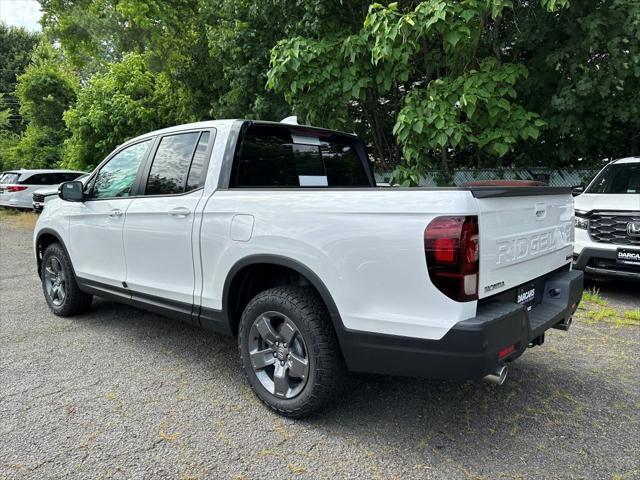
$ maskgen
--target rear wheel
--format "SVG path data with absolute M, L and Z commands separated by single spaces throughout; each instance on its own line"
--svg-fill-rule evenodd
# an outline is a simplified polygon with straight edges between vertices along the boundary
M 337 339 L 324 304 L 315 291 L 306 288 L 288 286 L 271 289 L 261 292 L 249 302 L 241 318 L 239 333 L 239 348 L 244 369 L 250 384 L 257 396 L 272 409 L 285 416 L 300 418 L 318 411 L 337 395 L 343 383 L 345 369 Z
M 47 247 L 43 255 L 42 262 L 41 282 L 45 298 L 52 312 L 59 316 L 70 316 L 86 312 L 90 307 L 92 300 L 92 296 L 81 291 L 77 284 L 71 263 L 65 251 L 59 243 L 53 243 Z

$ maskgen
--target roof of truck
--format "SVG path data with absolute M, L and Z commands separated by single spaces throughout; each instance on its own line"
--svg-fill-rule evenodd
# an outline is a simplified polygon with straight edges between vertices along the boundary
M 0 173 L 7 174 L 30 174 L 51 173 L 75 173 L 82 174 L 87 172 L 73 170 L 63 169 L 17 169 L 13 170 L 7 170 Z
M 309 125 L 259 120 L 243 119 L 222 119 L 220 120 L 212 120 L 178 125 L 166 128 L 145 133 L 130 140 L 124 143 L 131 143 L 149 137 L 188 130 L 195 130 L 200 129 L 221 127 L 225 126 L 229 127 L 236 122 L 253 122 L 257 124 L 266 125 L 283 126 L 292 128 L 309 129 L 331 132 L 336 132 L 345 135 L 353 136 L 356 134 L 317 127 Z
M 611 162 L 613 164 L 619 164 L 636 163 L 640 163 L 640 157 L 627 157 L 625 158 L 617 159 Z

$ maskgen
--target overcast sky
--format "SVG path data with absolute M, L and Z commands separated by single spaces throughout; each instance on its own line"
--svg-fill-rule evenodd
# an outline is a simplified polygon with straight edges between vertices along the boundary
M 0 0 L 0 20 L 10 25 L 25 27 L 29 31 L 40 31 L 41 27 L 38 22 L 41 16 L 40 5 L 36 0 Z

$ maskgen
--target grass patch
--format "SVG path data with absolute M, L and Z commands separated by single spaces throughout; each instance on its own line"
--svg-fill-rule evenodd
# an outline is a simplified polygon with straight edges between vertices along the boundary
M 307 467 L 303 465 L 297 465 L 290 463 L 288 465 L 289 470 L 292 475 L 299 475 L 308 472 Z
M 587 316 L 590 320 L 595 321 L 605 321 L 609 319 L 617 316 L 617 313 L 615 309 L 607 307 L 602 307 L 598 308 L 594 308 L 587 311 Z
M 636 326 L 640 325 L 640 309 L 636 309 L 634 310 L 629 310 L 624 312 L 621 321 L 624 325 L 636 325 Z
M 595 287 L 591 287 L 593 288 L 583 291 L 583 299 L 584 301 L 593 303 L 600 306 L 606 306 L 607 304 L 606 300 L 600 295 L 600 290 Z
M 35 212 L 27 212 L 9 208 L 0 208 L 0 221 L 5 221 L 9 224 L 17 228 L 24 229 L 34 229 L 38 216 Z
M 614 325 L 618 327 L 629 326 L 640 326 L 640 309 L 623 311 L 617 310 L 608 306 L 602 306 L 591 304 L 585 308 L 585 315 L 584 320 L 588 323 L 606 323 Z

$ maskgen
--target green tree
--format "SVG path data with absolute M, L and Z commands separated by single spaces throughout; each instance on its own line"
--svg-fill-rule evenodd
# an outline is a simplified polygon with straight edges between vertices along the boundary
M 596 0 L 585 2 L 572 1 L 570 7 L 555 15 L 534 15 L 529 4 L 518 5 L 513 12 L 505 38 L 510 47 L 507 57 L 512 61 L 526 64 L 532 74 L 517 85 L 519 96 L 528 109 L 538 112 L 547 124 L 539 140 L 522 145 L 520 149 L 527 153 L 527 163 L 542 162 L 548 165 L 569 166 L 581 159 L 583 163 L 593 163 L 605 158 L 617 158 L 630 155 L 640 155 L 640 103 L 638 97 L 640 90 L 640 0 Z
M 105 73 L 94 75 L 90 80 L 79 92 L 76 104 L 63 115 L 71 135 L 66 144 L 64 165 L 72 168 L 89 169 L 95 166 L 117 145 L 133 137 L 149 131 L 187 121 L 192 119 L 179 116 L 180 106 L 184 101 L 183 92 L 170 83 L 165 73 L 157 74 L 149 69 L 144 55 L 132 53 L 124 57 L 122 61 L 113 63 Z
M 39 34 L 29 32 L 25 29 L 6 25 L 0 21 L 0 111 L 10 110 L 8 121 L 4 126 L 0 125 L 0 129 L 8 129 L 14 132 L 19 132 L 24 128 L 19 115 L 19 104 L 14 92 L 17 80 L 17 76 L 23 73 L 31 58 L 32 51 L 39 39 Z
M 33 53 L 32 61 L 23 74 L 18 77 L 15 91 L 20 103 L 20 113 L 27 124 L 26 130 L 22 133 L 17 142 L 7 154 L 8 159 L 4 161 L 4 167 L 48 168 L 57 166 L 61 162 L 64 142 L 67 134 L 62 114 L 74 103 L 78 84 L 77 78 L 66 65 L 59 51 L 49 44 L 43 42 L 38 45 Z
M 406 184 L 416 183 L 417 173 L 439 161 L 443 169 L 449 169 L 452 156 L 456 164 L 467 163 L 481 154 L 495 158 L 504 157 L 520 140 L 537 139 L 544 121 L 517 102 L 516 83 L 529 74 L 524 64 L 506 63 L 502 53 L 506 48 L 501 33 L 501 25 L 506 12 L 512 10 L 511 2 L 504 0 L 463 0 L 459 2 L 429 0 L 400 8 L 396 2 L 387 6 L 372 4 L 362 27 L 358 32 L 343 32 L 329 39 L 294 38 L 280 42 L 273 50 L 268 86 L 285 94 L 285 99 L 307 118 L 333 123 L 365 123 L 374 134 L 371 140 L 378 161 L 384 166 L 385 156 L 397 164 L 398 158 L 388 137 L 376 133 L 385 130 L 390 118 L 394 122 L 393 133 L 402 150 L 405 163 L 396 170 L 396 179 Z M 542 1 L 539 11 L 554 10 L 567 1 Z M 358 114 L 348 118 L 350 111 Z M 313 69 L 320 62 L 321 69 Z
M 185 110 L 199 118 L 216 118 L 244 116 L 277 119 L 289 114 L 290 109 L 281 96 L 265 88 L 271 48 L 281 39 L 301 33 L 319 38 L 347 25 L 357 27 L 366 16 L 368 1 L 344 1 L 339 9 L 333 0 L 291 2 L 287 0 L 244 1 L 230 0 L 183 0 L 174 2 L 129 0 L 41 0 L 44 24 L 48 35 L 59 41 L 72 64 L 81 71 L 82 78 L 89 78 L 94 72 L 103 73 L 112 64 L 121 60 L 128 53 L 143 54 L 151 71 L 165 73 L 170 81 L 182 87 L 187 95 Z

